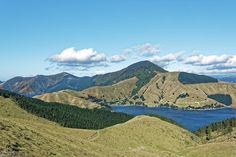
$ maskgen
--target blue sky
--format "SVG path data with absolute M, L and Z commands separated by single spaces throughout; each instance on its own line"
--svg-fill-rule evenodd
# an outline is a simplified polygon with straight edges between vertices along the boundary
M 69 72 L 78 76 L 91 75 L 108 72 L 120 69 L 132 63 L 142 60 L 150 60 L 170 71 L 174 71 L 179 70 L 198 73 L 211 74 L 236 74 L 236 10 L 236 1 L 232 0 L 131 0 L 20 0 L 0 0 L 0 54 L 1 58 L 0 67 L 0 80 L 6 80 L 15 76 L 31 76 L 39 74 L 53 74 L 64 71 Z

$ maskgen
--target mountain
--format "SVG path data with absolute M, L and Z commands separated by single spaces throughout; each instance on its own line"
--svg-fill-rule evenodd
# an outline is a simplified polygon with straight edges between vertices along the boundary
M 138 79 L 136 87 L 133 91 L 133 94 L 137 93 L 138 90 L 144 85 L 149 82 L 152 77 L 156 75 L 156 73 L 162 73 L 166 71 L 155 64 L 148 61 L 143 61 L 136 63 L 129 66 L 128 67 L 116 72 L 109 73 L 102 75 L 96 75 L 92 77 L 77 77 L 68 73 L 58 73 L 60 74 L 46 76 L 42 75 L 38 75 L 34 77 L 16 77 L 9 80 L 0 85 L 0 88 L 28 96 L 32 96 L 59 91 L 62 90 L 68 89 L 80 91 L 89 87 L 98 86 L 111 85 L 120 81 L 128 79 L 133 77 L 137 77 Z
M 75 76 L 68 73 L 58 73 L 60 74 L 46 76 L 42 75 L 38 75 L 34 77 L 16 77 L 9 80 L 2 84 L 1 87 L 3 89 L 21 94 L 28 96 L 32 96 L 37 95 L 44 93 L 47 93 L 61 90 L 65 89 L 69 89 L 80 90 L 88 87 L 91 86 L 91 78 L 89 77 L 82 77 L 80 78 Z
M 227 83 L 223 82 L 218 82 L 218 80 L 207 76 L 188 73 L 182 72 L 166 72 L 156 74 L 148 83 L 141 87 L 137 94 L 133 95 L 132 94 L 133 89 L 135 89 L 138 80 L 136 77 L 119 82 L 110 86 L 99 86 L 91 87 L 80 92 L 76 91 L 68 91 L 67 94 L 75 96 L 77 92 L 76 97 L 98 103 L 103 102 L 113 105 L 134 105 L 157 106 L 162 106 L 183 108 L 190 109 L 212 108 L 232 106 L 236 108 L 236 84 Z M 41 96 L 35 98 L 37 98 L 48 101 Z M 54 99 L 54 101 L 59 102 L 64 102 L 59 100 Z M 56 93 L 51 97 L 55 97 Z M 67 100 L 64 103 L 69 100 L 64 98 Z
M 70 156 L 87 157 L 91 156 L 96 157 L 116 157 L 120 156 L 131 157 L 135 156 L 138 157 L 200 157 L 220 157 L 224 156 L 231 157 L 235 157 L 236 142 L 235 138 L 236 130 L 228 134 L 213 139 L 208 142 L 192 133 L 178 126 L 155 117 L 143 116 L 139 116 L 117 125 L 95 130 L 69 128 L 63 127 L 57 123 L 37 116 L 37 114 L 32 114 L 21 107 L 20 106 L 17 101 L 12 100 L 13 96 L 9 99 L 0 96 L 0 104 L 1 108 L 0 113 L 0 136 L 1 140 L 0 145 L 0 156 L 32 156 L 37 157 L 46 156 L 50 157 L 55 156 Z M 97 120 L 101 120 L 102 113 L 95 116 Z M 88 110 L 83 109 L 81 113 L 84 115 Z M 27 102 L 32 100 L 29 98 L 23 97 Z M 62 116 L 66 118 L 71 118 L 72 114 L 68 116 L 64 115 Z M 57 108 L 58 113 L 65 108 Z M 68 105 L 69 108 L 74 108 L 76 107 Z M 94 112 L 88 112 L 93 116 Z M 71 123 L 69 120 L 64 123 Z M 48 114 L 48 116 L 53 116 L 53 114 Z
M 162 73 L 167 72 L 167 71 L 153 63 L 149 61 L 141 61 L 128 66 L 128 67 L 116 72 L 109 73 L 102 75 L 98 75 L 94 76 L 94 77 L 96 81 L 95 85 L 101 86 L 102 85 L 111 85 L 120 81 L 135 77 L 139 80 L 136 82 L 136 86 L 133 90 L 132 93 L 132 95 L 136 94 L 142 86 L 143 86 L 151 80 L 151 78 L 155 76 L 157 72 L 158 73 Z

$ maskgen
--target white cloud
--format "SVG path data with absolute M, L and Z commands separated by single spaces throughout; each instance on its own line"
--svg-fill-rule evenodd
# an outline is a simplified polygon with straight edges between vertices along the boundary
M 164 56 L 155 56 L 151 58 L 148 59 L 149 61 L 154 62 L 160 66 L 164 67 L 165 66 L 169 65 L 169 63 L 174 61 L 178 61 L 178 58 L 179 60 L 182 54 L 182 52 L 178 52 L 176 53 L 171 53 Z
M 200 54 L 196 55 L 192 55 L 188 57 L 187 57 L 182 61 L 183 63 L 192 65 L 196 67 L 201 67 L 201 69 L 199 72 L 207 74 L 207 73 L 211 74 L 216 73 L 235 73 L 236 71 L 236 55 L 225 55 L 227 54 L 219 55 L 205 55 Z
M 52 56 L 48 59 L 53 63 L 57 63 L 57 65 L 62 66 L 75 67 L 79 66 L 84 67 L 103 66 L 105 66 L 106 57 L 105 54 L 101 53 L 99 53 L 91 48 L 87 49 L 77 50 L 74 48 L 68 48 L 64 50 L 60 53 Z
M 110 58 L 110 62 L 111 62 L 115 63 L 124 61 L 127 59 L 122 55 L 114 55 Z
M 127 55 L 131 54 L 145 56 L 152 56 L 158 54 L 160 51 L 160 46 L 155 44 L 145 43 L 147 44 L 139 45 L 135 46 L 124 50 L 124 54 Z
M 211 65 L 223 63 L 227 62 L 231 57 L 232 56 L 226 55 L 222 55 L 216 56 L 218 55 L 213 55 L 205 56 L 201 54 L 197 54 L 199 55 L 193 55 L 186 58 L 185 61 L 186 64 L 198 65 L 202 66 L 207 65 Z

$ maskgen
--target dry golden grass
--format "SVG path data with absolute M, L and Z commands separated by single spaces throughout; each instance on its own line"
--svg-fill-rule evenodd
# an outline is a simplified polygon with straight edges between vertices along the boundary
M 118 99 L 128 98 L 131 94 L 132 90 L 135 86 L 137 80 L 136 78 L 133 78 L 122 81 L 121 81 L 111 86 L 100 86 L 92 87 L 80 92 L 69 90 L 65 90 L 57 92 L 52 93 L 48 93 L 33 97 L 47 102 L 56 102 L 75 105 L 82 108 L 90 108 L 88 109 L 97 108 L 101 108 L 101 105 L 98 104 L 94 102 L 87 100 L 89 96 L 93 96 L 99 99 L 104 99 L 108 101 L 109 102 L 113 100 Z
M 142 88 L 141 89 L 138 94 L 143 95 L 145 99 L 145 103 L 149 106 L 155 106 L 160 104 L 164 104 L 166 103 L 178 106 L 179 107 L 185 107 L 189 106 L 198 107 L 203 107 L 207 105 L 214 104 L 222 105 L 223 106 L 224 105 L 214 100 L 207 97 L 207 95 L 214 94 L 227 94 L 231 95 L 233 101 L 232 106 L 236 106 L 236 84 L 225 83 L 219 82 L 221 83 L 213 83 L 191 84 L 185 85 L 178 81 L 179 72 L 171 72 L 169 73 L 157 74 L 149 83 Z M 184 98 L 179 98 L 178 100 L 179 95 L 183 94 L 187 92 L 189 96 Z
M 77 92 L 70 90 L 65 90 L 61 91 L 52 93 L 48 93 L 41 95 L 33 97 L 47 102 L 55 102 L 62 103 L 66 104 L 75 105 L 82 108 L 87 108 L 91 109 L 96 108 L 100 108 L 102 107 L 98 104 L 94 102 L 91 102 L 85 99 L 81 98 L 79 94 Z
M 100 86 L 92 87 L 84 90 L 80 92 L 79 91 L 79 95 L 84 97 L 87 98 L 88 98 L 89 94 L 91 96 L 93 96 L 99 99 L 104 99 L 110 102 L 113 100 L 118 99 L 129 98 L 133 89 L 136 85 L 136 83 L 138 79 L 135 76 L 134 78 L 126 79 L 128 80 L 121 81 L 113 85 L 109 86 Z

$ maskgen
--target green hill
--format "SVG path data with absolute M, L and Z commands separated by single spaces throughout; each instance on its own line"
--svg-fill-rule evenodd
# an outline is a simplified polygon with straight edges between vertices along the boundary
M 154 117 L 142 116 L 133 118 L 127 122 L 113 126 L 98 130 L 90 130 L 66 128 L 59 125 L 58 124 L 36 116 L 23 109 L 14 101 L 10 98 L 4 98 L 0 96 L 0 156 L 19 156 L 17 157 L 30 156 L 38 157 L 45 156 L 50 156 L 62 157 L 66 156 L 79 157 L 105 157 L 118 157 L 122 156 L 127 157 L 131 157 L 135 156 L 140 157 L 220 157 L 224 156 L 231 157 L 235 157 L 236 141 L 234 137 L 229 135 L 225 135 L 207 143 L 202 140 L 193 134 L 177 126 Z M 227 140 L 228 136 L 233 137 Z

